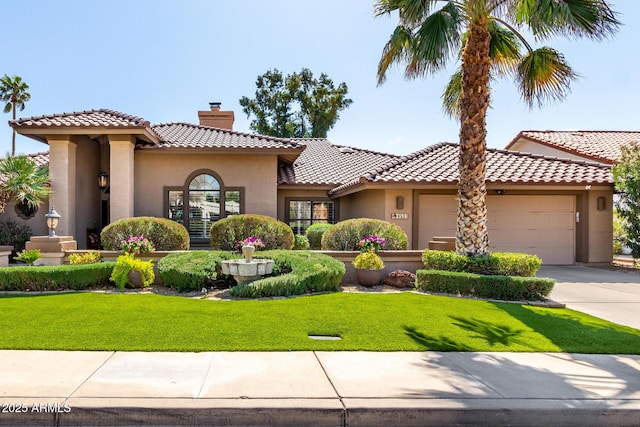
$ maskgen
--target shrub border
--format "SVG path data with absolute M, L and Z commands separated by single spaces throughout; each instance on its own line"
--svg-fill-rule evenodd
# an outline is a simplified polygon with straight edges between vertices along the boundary
M 550 278 L 528 277 L 484 275 L 472 273 L 456 272 L 437 270 L 417 270 L 416 275 L 416 287 L 424 291 L 476 297 L 509 301 L 516 301 L 545 300 L 552 290 L 556 280 Z
M 77 265 L 35 266 L 16 266 L 0 268 L 0 291 L 50 291 L 81 290 L 97 286 L 111 286 L 109 279 L 116 262 L 100 262 L 100 263 Z

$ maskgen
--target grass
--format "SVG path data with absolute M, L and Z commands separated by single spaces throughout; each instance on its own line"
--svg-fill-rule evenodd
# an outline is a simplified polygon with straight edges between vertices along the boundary
M 393 294 L 364 294 L 338 293 L 278 300 L 216 301 L 144 294 L 140 295 L 84 293 L 8 296 L 0 297 L 0 349 L 163 351 L 287 351 L 291 350 L 446 351 L 568 352 L 585 353 L 640 354 L 640 330 L 614 324 L 576 311 L 407 293 Z M 307 335 L 340 335 L 342 341 L 312 341 Z

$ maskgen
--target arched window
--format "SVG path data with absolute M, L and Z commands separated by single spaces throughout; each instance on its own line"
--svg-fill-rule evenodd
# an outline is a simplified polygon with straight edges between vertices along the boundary
M 220 219 L 228 216 L 241 213 L 243 188 L 235 188 L 225 187 L 220 177 L 211 171 L 197 171 L 188 177 L 183 187 L 166 188 L 166 196 L 168 217 L 184 225 L 189 232 L 192 241 L 208 241 L 210 234 L 211 224 Z M 185 200 L 188 207 L 188 215 L 185 211 Z

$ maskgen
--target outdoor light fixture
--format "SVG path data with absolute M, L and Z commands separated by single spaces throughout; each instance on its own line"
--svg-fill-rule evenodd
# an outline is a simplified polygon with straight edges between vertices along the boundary
M 100 190 L 104 190 L 107 188 L 108 184 L 108 174 L 104 172 L 100 172 L 98 176 L 98 185 L 100 189 Z
M 498 195 L 504 195 L 506 192 L 506 190 L 502 189 L 497 189 L 496 192 Z
M 59 220 L 62 217 L 54 210 L 56 209 L 52 206 L 50 210 L 45 216 L 47 225 L 49 229 L 49 232 L 48 237 L 56 237 L 54 229 L 58 227 Z

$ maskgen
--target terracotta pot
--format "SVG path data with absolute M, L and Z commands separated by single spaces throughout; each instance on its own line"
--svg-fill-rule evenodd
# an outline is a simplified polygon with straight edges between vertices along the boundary
M 128 274 L 128 280 L 131 287 L 136 288 L 143 288 L 143 282 L 141 273 L 137 270 L 130 270 Z
M 360 285 L 368 287 L 376 286 L 380 284 L 382 269 L 356 269 L 356 273 L 357 279 Z

